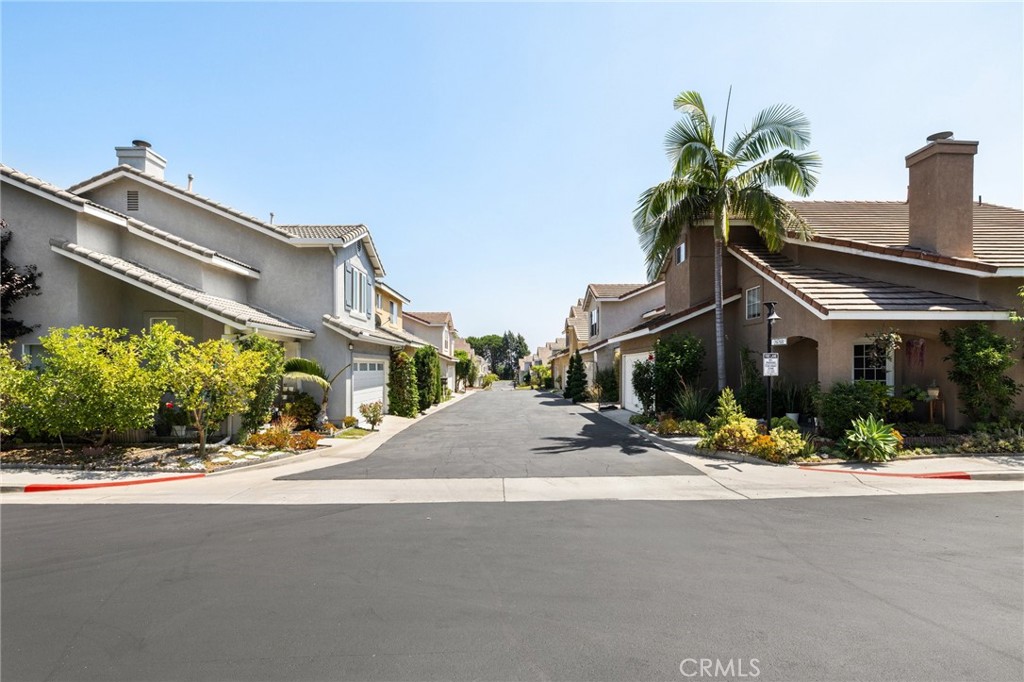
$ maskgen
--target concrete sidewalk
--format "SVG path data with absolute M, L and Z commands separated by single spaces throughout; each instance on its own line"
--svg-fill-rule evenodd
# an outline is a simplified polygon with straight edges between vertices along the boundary
M 455 394 L 451 400 L 432 407 L 415 420 L 388 414 L 377 431 L 359 439 L 323 438 L 317 450 L 243 467 L 236 467 L 208 473 L 192 472 L 177 474 L 170 472 L 90 471 L 70 469 L 0 469 L 0 493 L 24 492 L 28 493 L 83 490 L 101 488 L 112 488 L 151 483 L 164 483 L 205 478 L 235 477 L 264 479 L 301 472 L 364 458 L 389 439 L 417 422 L 479 392 L 474 390 L 461 394 Z M 274 469 L 273 474 L 267 474 L 266 469 Z

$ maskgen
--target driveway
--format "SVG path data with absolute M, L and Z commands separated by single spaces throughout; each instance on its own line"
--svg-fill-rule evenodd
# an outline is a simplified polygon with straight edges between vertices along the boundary
M 529 391 L 494 390 L 478 394 L 420 421 L 391 439 L 365 459 L 287 476 L 280 480 L 575 477 L 602 476 L 659 476 L 702 475 L 699 471 L 651 445 L 639 435 L 585 408 L 577 406 L 552 394 Z

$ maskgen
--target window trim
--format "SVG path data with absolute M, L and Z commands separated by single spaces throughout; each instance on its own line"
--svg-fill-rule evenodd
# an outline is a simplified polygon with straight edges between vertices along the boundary
M 762 284 L 745 289 L 744 295 L 745 309 L 745 319 L 748 321 L 759 320 L 763 318 L 761 309 L 763 301 L 762 292 Z M 757 292 L 756 312 L 751 316 L 751 307 L 750 294 L 755 291 Z
M 176 315 L 173 316 L 169 314 L 157 314 L 147 316 L 148 323 L 147 324 L 147 329 L 152 330 L 155 323 L 162 322 L 166 322 L 176 329 L 180 329 L 179 321 L 179 317 Z
M 864 338 L 856 339 L 851 343 L 850 368 L 851 381 L 868 381 L 874 383 L 883 383 L 889 388 L 891 393 L 895 386 L 894 357 L 890 357 L 886 359 L 885 368 L 885 378 L 883 382 L 872 379 L 868 379 L 861 377 L 859 380 L 856 376 L 857 369 L 855 366 L 857 356 L 856 352 L 857 346 L 867 346 L 872 345 L 873 340 L 865 337 Z M 877 370 L 882 368 L 869 368 Z
M 590 337 L 596 337 L 599 332 L 599 325 L 600 321 L 599 308 L 596 307 L 590 311 Z
M 677 244 L 675 251 L 675 264 L 680 265 L 686 261 L 686 255 L 685 240 Z

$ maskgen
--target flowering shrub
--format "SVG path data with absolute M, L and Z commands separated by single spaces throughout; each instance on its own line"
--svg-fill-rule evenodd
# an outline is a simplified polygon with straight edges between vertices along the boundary
M 321 435 L 312 431 L 306 430 L 291 435 L 288 444 L 290 449 L 295 450 L 307 450 L 316 448 Z
M 350 428 L 356 426 L 358 422 L 357 418 L 353 416 L 345 416 L 342 421 L 344 428 Z
M 371 426 L 371 430 L 375 430 L 376 426 L 382 422 L 383 418 L 383 407 L 381 401 L 376 401 L 371 403 L 364 403 L 359 406 L 359 412 L 367 423 Z

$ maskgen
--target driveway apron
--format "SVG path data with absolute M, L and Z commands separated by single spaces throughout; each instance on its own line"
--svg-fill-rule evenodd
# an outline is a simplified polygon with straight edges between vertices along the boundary
M 284 477 L 280 480 L 570 477 L 615 476 L 701 475 L 699 471 L 653 446 L 639 435 L 587 409 L 548 393 L 496 390 L 481 393 L 422 420 L 391 439 L 364 459 Z

